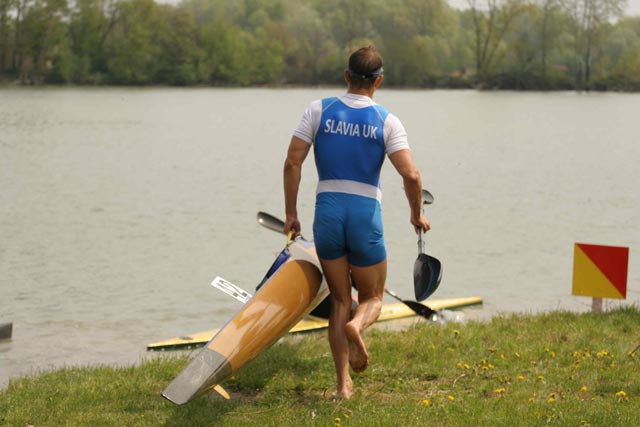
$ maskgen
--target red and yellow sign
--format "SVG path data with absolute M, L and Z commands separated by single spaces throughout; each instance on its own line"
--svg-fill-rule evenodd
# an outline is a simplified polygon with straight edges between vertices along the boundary
M 600 298 L 610 298 L 625 299 L 627 283 L 629 248 L 576 243 L 574 247 L 573 295 Z

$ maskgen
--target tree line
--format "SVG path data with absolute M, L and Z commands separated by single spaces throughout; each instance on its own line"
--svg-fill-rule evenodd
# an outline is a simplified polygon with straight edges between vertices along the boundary
M 209 85 L 220 86 L 341 84 L 346 57 L 357 46 L 374 44 L 385 58 L 385 84 L 400 87 L 479 87 L 484 88 L 640 90 L 640 17 L 626 17 L 621 14 L 627 0 L 468 0 L 464 10 L 453 9 L 445 0 L 183 0 L 177 4 L 162 4 L 149 0 L 0 0 L 0 80 L 34 84 L 126 85 Z

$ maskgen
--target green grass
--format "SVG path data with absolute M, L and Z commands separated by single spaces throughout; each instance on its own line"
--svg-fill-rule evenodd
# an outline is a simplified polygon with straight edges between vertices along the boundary
M 598 314 L 559 312 L 532 316 L 522 315 L 495 318 L 491 321 L 442 326 L 423 323 L 402 331 L 369 330 L 365 336 L 372 358 L 370 368 L 362 375 L 355 376 L 356 395 L 350 401 L 332 401 L 330 396 L 334 390 L 333 365 L 325 333 L 283 339 L 224 385 L 233 397 L 228 402 L 215 395 L 207 395 L 179 408 L 160 397 L 162 391 L 187 363 L 188 357 L 156 357 L 130 368 L 71 368 L 11 381 L 6 392 L 0 392 L 0 426 L 255 426 L 553 426 L 640 426 L 640 354 L 631 353 L 640 343 L 640 311 L 633 306 Z

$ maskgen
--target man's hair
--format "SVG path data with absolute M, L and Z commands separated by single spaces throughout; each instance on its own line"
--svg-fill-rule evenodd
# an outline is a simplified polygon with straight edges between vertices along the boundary
M 382 58 L 375 48 L 371 46 L 367 46 L 359 49 L 352 54 L 349 59 L 349 72 L 351 84 L 352 87 L 358 89 L 369 89 L 374 83 L 376 79 L 382 72 L 383 61 Z

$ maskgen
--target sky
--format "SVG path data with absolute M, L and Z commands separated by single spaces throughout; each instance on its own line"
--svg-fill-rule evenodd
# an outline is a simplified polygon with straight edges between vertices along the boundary
M 628 5 L 626 11 L 626 15 L 640 15 L 640 0 L 628 0 Z

